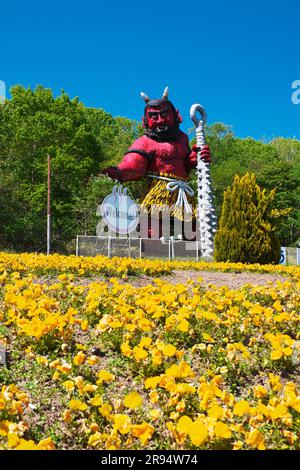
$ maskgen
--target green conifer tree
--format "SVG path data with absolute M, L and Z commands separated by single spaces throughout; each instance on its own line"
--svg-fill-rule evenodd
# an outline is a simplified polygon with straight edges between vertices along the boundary
M 280 244 L 275 233 L 278 218 L 281 214 L 272 208 L 275 195 L 275 190 L 268 192 L 257 184 L 255 175 L 248 173 L 243 176 L 235 176 L 232 188 L 228 187 L 224 194 L 224 198 L 221 216 L 218 229 L 215 238 L 215 249 L 214 254 L 216 261 L 224 261 L 267 264 L 268 263 L 278 263 L 280 258 Z

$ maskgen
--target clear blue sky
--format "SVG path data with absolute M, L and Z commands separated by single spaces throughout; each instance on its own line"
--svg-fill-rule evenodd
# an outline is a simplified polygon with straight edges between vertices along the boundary
M 185 118 L 181 127 L 185 131 L 192 126 L 189 117 L 190 105 L 198 101 L 206 107 L 209 123 L 221 121 L 232 126 L 236 135 L 242 137 L 269 138 L 280 136 L 300 138 L 300 105 L 292 105 L 292 81 L 300 80 L 300 0 L 204 1 L 152 1 L 88 0 L 78 3 L 74 0 L 30 1 L 12 1 L 0 4 L 0 80 L 4 80 L 8 87 L 16 83 L 33 87 L 38 84 L 51 88 L 57 95 L 62 88 L 72 97 L 77 96 L 87 106 L 103 108 L 114 115 L 120 115 L 139 120 L 143 113 L 143 102 L 139 96 L 141 90 L 154 98 L 160 96 L 165 86 L 169 86 L 170 98 Z

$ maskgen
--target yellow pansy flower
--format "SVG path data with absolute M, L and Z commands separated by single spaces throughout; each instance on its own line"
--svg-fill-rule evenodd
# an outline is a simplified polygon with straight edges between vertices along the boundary
M 225 411 L 222 407 L 216 404 L 213 404 L 207 411 L 207 413 L 210 418 L 219 419 L 224 417 Z
M 73 381 L 69 380 L 68 380 L 64 382 L 63 381 L 63 385 L 65 389 L 69 392 L 73 390 L 75 386 Z
M 104 403 L 101 407 L 98 408 L 99 413 L 103 416 L 105 417 L 109 417 L 111 413 L 112 409 L 112 406 L 108 404 Z
M 188 416 L 182 416 L 178 421 L 176 427 L 176 429 L 180 432 L 182 432 L 188 434 L 190 428 L 193 423 L 192 419 Z
M 154 427 L 144 421 L 143 422 L 143 423 L 139 425 L 133 425 L 132 428 L 132 434 L 134 437 L 138 437 L 141 441 L 142 445 L 146 445 L 148 441 L 151 437 L 154 431 Z
M 114 424 L 114 428 L 122 434 L 128 434 L 131 430 L 132 426 L 130 417 L 126 415 L 122 414 L 117 414 L 113 416 Z
M 197 421 L 192 423 L 189 427 L 188 432 L 193 445 L 197 446 L 201 446 L 208 437 L 208 432 L 207 427 L 202 423 Z
M 79 351 L 75 357 L 73 359 L 73 363 L 76 365 L 80 365 L 84 363 L 85 361 L 86 355 L 81 351 Z
M 40 450 L 55 450 L 55 446 L 51 438 L 49 438 L 51 437 L 40 440 L 38 444 L 37 445 L 37 449 Z
M 143 402 L 143 398 L 142 397 L 139 393 L 135 392 L 132 392 L 125 396 L 125 397 L 123 401 L 124 405 L 125 406 L 132 409 L 135 409 L 141 406 Z
M 104 369 L 102 369 L 98 374 L 98 378 L 102 381 L 110 382 L 115 380 L 115 376 L 111 373 L 107 371 Z
M 265 443 L 264 438 L 261 432 L 257 429 L 256 429 L 246 433 L 245 440 L 246 444 L 250 446 L 259 450 L 265 450 Z
M 17 446 L 20 443 L 20 439 L 17 434 L 12 433 L 8 433 L 7 435 L 8 445 L 9 448 L 13 448 Z
M 148 414 L 150 418 L 154 421 L 157 421 L 161 414 L 161 411 L 158 409 L 152 409 L 154 410 L 150 410 Z
M 177 350 L 176 351 L 176 347 L 170 344 L 165 344 L 167 345 L 163 345 L 162 351 L 164 356 L 171 357 L 175 355 Z
M 74 399 L 70 401 L 69 402 L 68 406 L 69 404 L 70 409 L 76 411 L 76 410 L 85 411 L 88 407 L 87 405 L 80 400 L 78 399 Z
M 133 350 L 134 358 L 138 361 L 142 360 L 148 357 L 148 352 L 142 348 L 138 347 L 134 347 Z
M 88 442 L 89 445 L 93 447 L 95 447 L 100 444 L 102 443 L 102 437 L 101 433 L 97 432 L 96 432 L 90 436 Z
M 37 447 L 33 440 L 30 440 L 20 439 L 20 443 L 15 448 L 15 450 L 36 450 L 37 448 Z
M 182 332 L 186 332 L 188 331 L 190 326 L 189 322 L 185 319 L 181 320 L 177 326 L 177 329 Z
M 249 404 L 246 400 L 241 400 L 235 404 L 233 411 L 233 415 L 234 414 L 238 416 L 242 416 L 249 413 L 251 409 L 250 405 Z
M 99 406 L 103 404 L 103 400 L 101 396 L 99 395 L 95 395 L 94 397 L 89 400 L 89 403 L 93 406 L 99 407 Z
M 214 431 L 215 432 L 215 436 L 220 439 L 230 439 L 232 435 L 232 433 L 228 425 L 222 422 L 218 421 L 215 426 Z

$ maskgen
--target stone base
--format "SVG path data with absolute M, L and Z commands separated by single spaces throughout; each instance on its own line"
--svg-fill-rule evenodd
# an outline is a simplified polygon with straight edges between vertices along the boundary
M 195 219 L 189 222 L 182 222 L 177 219 L 172 217 L 170 218 L 163 218 L 161 213 L 159 217 L 152 217 L 148 214 L 142 213 L 140 215 L 140 232 L 139 234 L 142 239 L 147 238 L 153 240 L 160 240 L 161 236 L 167 239 L 173 236 L 176 238 L 181 237 L 182 240 L 191 241 L 196 241 L 196 235 L 199 231 L 198 221 Z

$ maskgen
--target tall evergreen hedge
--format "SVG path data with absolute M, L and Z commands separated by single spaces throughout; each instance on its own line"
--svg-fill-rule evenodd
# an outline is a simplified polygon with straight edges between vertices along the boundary
M 237 175 L 234 179 L 233 185 L 224 192 L 224 198 L 219 226 L 215 238 L 215 249 L 214 254 L 216 261 L 224 261 L 267 264 L 268 263 L 278 263 L 280 258 L 280 244 L 275 234 L 278 211 L 273 210 L 273 203 L 275 196 L 275 190 L 268 192 L 257 184 L 255 175 L 248 173 L 241 177 Z

